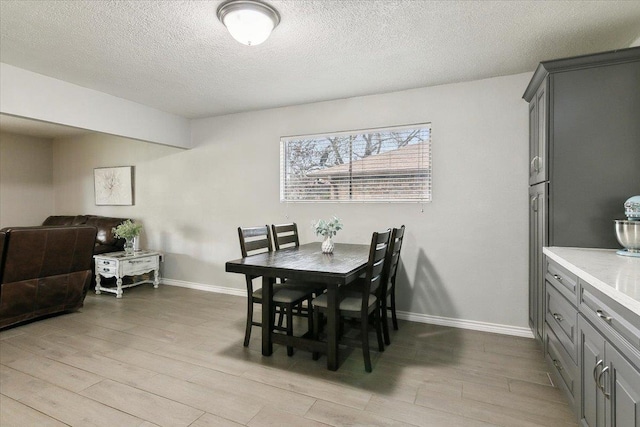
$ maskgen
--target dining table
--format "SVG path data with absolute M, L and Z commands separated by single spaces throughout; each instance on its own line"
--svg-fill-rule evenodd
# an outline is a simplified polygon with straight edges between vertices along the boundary
M 226 272 L 239 273 L 256 277 L 262 277 L 262 355 L 272 356 L 274 343 L 298 348 L 327 355 L 327 369 L 335 371 L 339 365 L 338 342 L 339 316 L 338 303 L 338 288 L 354 281 L 365 272 L 369 254 L 370 245 L 356 244 L 336 243 L 332 253 L 323 253 L 320 242 L 317 242 L 253 255 L 227 262 L 225 266 Z M 274 329 L 275 310 L 273 299 L 273 285 L 278 278 L 282 280 L 294 280 L 298 283 L 308 282 L 311 288 L 317 288 L 318 283 L 326 285 L 327 299 L 327 308 L 326 343 L 313 339 L 312 331 L 302 335 L 289 336 L 278 332 Z

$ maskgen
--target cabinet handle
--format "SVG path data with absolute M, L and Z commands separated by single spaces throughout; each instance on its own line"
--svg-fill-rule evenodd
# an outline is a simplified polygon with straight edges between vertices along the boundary
M 598 361 L 594 367 L 593 372 L 593 377 L 597 387 L 600 388 L 601 388 L 600 384 L 598 378 L 599 380 L 600 375 L 597 374 L 597 367 L 603 364 L 603 360 L 602 359 Z
M 559 363 L 557 359 L 553 359 L 553 365 L 559 370 L 557 371 L 562 371 L 563 369 L 562 365 Z
M 598 380 L 596 382 L 597 385 L 603 393 L 606 398 L 609 399 L 611 394 L 607 392 L 605 387 L 600 380 L 604 375 L 605 373 L 609 371 L 609 366 L 607 366 L 603 368 L 598 376 Z
M 563 280 L 563 278 L 557 274 L 554 274 L 553 277 L 560 282 L 564 281 Z
M 538 202 L 539 195 L 537 195 L 531 198 L 531 210 L 534 212 L 538 212 L 538 205 L 537 200 Z
M 612 317 L 605 315 L 602 310 L 596 310 L 596 312 L 597 316 L 608 322 L 610 322 L 612 321 Z
M 562 316 L 561 315 L 557 313 L 554 313 L 552 314 L 555 319 L 559 322 L 563 321 L 564 320 Z
M 536 172 L 536 173 L 540 171 L 540 157 L 535 155 L 531 161 L 531 169 Z

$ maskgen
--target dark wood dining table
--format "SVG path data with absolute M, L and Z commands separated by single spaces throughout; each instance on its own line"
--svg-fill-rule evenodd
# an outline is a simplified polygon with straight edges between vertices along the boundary
M 226 263 L 226 272 L 245 274 L 262 278 L 263 295 L 262 308 L 262 354 L 269 357 L 273 351 L 273 343 L 297 347 L 306 350 L 327 354 L 327 366 L 329 370 L 337 370 L 339 362 L 338 351 L 338 329 L 339 323 L 338 300 L 338 288 L 355 280 L 365 271 L 369 253 L 369 245 L 336 243 L 332 254 L 323 254 L 320 243 L 311 243 L 294 247 L 253 255 Z M 274 331 L 274 321 L 273 288 L 276 278 L 313 282 L 326 284 L 328 304 L 327 309 L 326 343 L 311 339 L 310 333 L 305 336 L 289 336 Z

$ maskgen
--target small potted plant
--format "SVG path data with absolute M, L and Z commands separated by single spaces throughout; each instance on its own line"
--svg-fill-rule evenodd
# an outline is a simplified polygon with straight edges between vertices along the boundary
M 129 255 L 134 253 L 134 239 L 139 236 L 143 228 L 142 224 L 137 224 L 130 220 L 127 220 L 122 223 L 116 227 L 111 230 L 117 238 L 121 238 L 125 239 L 125 247 L 124 245 L 125 253 Z
M 322 219 L 316 222 L 314 220 L 313 227 L 317 236 L 323 235 L 324 239 L 322 245 L 322 253 L 332 253 L 334 248 L 332 237 L 336 235 L 338 231 L 342 229 L 343 225 L 340 219 L 335 216 L 331 220 L 327 221 Z

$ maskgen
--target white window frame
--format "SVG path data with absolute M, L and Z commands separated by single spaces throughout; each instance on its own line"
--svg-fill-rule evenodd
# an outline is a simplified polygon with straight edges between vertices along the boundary
M 427 203 L 432 201 L 432 163 L 431 122 L 418 124 L 318 134 L 280 137 L 280 201 L 288 203 Z M 400 148 L 395 148 L 388 138 L 377 147 L 384 146 L 377 154 L 366 156 L 364 150 L 368 144 L 362 135 L 368 135 L 371 142 L 373 135 L 412 135 L 414 130 L 419 132 Z M 349 146 L 350 160 L 341 159 L 340 165 L 334 157 L 332 166 L 324 167 L 322 160 L 326 160 L 325 155 L 318 160 L 318 145 L 326 144 L 325 152 L 330 151 L 330 139 L 335 139 L 339 149 L 347 150 L 346 140 L 352 141 Z M 300 157 L 310 162 L 309 170 L 294 172 L 295 166 L 292 162 L 293 150 L 301 150 L 303 146 L 312 151 L 311 155 Z M 375 163 L 379 159 L 382 164 L 384 155 L 388 157 L 393 156 L 403 162 L 401 168 L 377 172 L 382 168 Z M 333 179 L 333 182 L 340 182 L 340 186 L 328 184 L 340 190 L 331 191 L 331 195 L 321 194 L 321 190 L 315 190 L 311 183 L 314 179 L 317 185 L 321 185 Z M 310 182 L 293 183 L 295 174 Z M 301 190 L 297 197 L 293 196 L 295 184 Z M 360 154 L 354 154 L 353 143 L 356 142 Z M 375 186 L 382 189 L 379 194 L 372 190 Z M 393 186 L 394 190 L 383 189 Z M 332 169 L 334 176 L 329 176 Z M 418 185 L 419 191 L 413 190 Z

